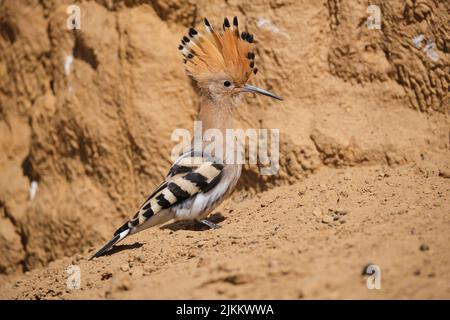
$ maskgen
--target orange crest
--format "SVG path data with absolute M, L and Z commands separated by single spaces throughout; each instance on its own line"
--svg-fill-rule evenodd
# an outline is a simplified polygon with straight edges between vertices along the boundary
M 253 36 L 247 32 L 239 32 L 237 17 L 234 17 L 232 26 L 227 18 L 224 19 L 223 28 L 223 32 L 217 32 L 205 17 L 204 22 L 206 32 L 205 36 L 199 33 L 193 28 L 189 28 L 188 36 L 184 36 L 179 47 L 185 59 L 186 70 L 188 74 L 201 84 L 211 80 L 217 79 L 223 77 L 228 77 L 237 85 L 244 85 L 250 78 L 253 72 L 255 75 L 257 71 L 254 60 L 255 56 L 253 50 Z

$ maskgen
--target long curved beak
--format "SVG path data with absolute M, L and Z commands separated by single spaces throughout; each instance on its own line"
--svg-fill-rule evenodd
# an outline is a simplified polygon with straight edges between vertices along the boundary
M 279 100 L 283 100 L 282 98 L 270 92 L 252 85 L 247 84 L 246 83 L 242 89 L 242 92 L 251 92 L 261 94 Z

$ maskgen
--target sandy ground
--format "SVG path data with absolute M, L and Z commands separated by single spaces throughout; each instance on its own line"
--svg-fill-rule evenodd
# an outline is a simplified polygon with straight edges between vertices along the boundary
M 243 199 L 237 194 L 213 213 L 213 219 L 223 227 L 217 230 L 206 230 L 202 227 L 181 222 L 169 224 L 128 238 L 109 255 L 90 261 L 85 260 L 94 250 L 50 263 L 48 267 L 31 271 L 24 276 L 7 279 L 0 287 L 0 298 L 17 299 L 89 299 L 93 298 L 172 299 L 303 299 L 328 298 L 351 299 L 358 298 L 431 299 L 450 298 L 450 196 L 450 180 L 432 169 L 418 166 L 404 166 L 393 169 L 385 167 L 371 167 L 342 170 L 326 169 L 300 183 L 262 193 L 254 198 Z M 369 290 L 364 269 L 369 264 L 377 265 L 381 272 L 381 288 Z M 68 289 L 66 268 L 72 264 L 79 266 L 81 271 L 81 289 Z

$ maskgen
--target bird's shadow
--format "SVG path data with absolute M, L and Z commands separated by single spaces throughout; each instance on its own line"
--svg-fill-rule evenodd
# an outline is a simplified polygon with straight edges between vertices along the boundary
M 199 222 L 193 221 L 178 221 L 162 226 L 161 229 L 168 229 L 175 232 L 180 230 L 201 231 L 205 231 L 211 228 Z M 119 244 L 115 245 L 108 251 L 103 254 L 103 256 L 110 256 L 122 251 L 126 250 L 135 249 L 142 247 L 143 243 L 138 242 L 131 244 Z M 227 219 L 220 213 L 215 213 L 208 218 L 209 221 L 215 224 L 222 222 Z
M 103 254 L 105 256 L 109 256 L 125 250 L 135 249 L 139 248 L 143 246 L 143 243 L 137 242 L 136 243 L 130 244 L 119 244 L 115 245 L 108 251 Z
M 161 229 L 168 229 L 175 232 L 180 230 L 201 231 L 205 231 L 210 229 L 211 228 L 199 222 L 195 221 L 177 221 L 163 226 L 162 225 Z M 210 218 L 206 219 L 215 224 L 217 224 L 227 219 L 219 212 L 211 215 L 208 217 Z

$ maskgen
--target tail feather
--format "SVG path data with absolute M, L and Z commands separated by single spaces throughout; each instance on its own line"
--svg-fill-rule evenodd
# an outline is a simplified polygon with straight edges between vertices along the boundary
M 88 259 L 91 260 L 102 255 L 108 251 L 116 244 L 122 240 L 129 234 L 131 229 L 127 229 L 117 234 L 107 243 L 99 250 L 92 256 Z

